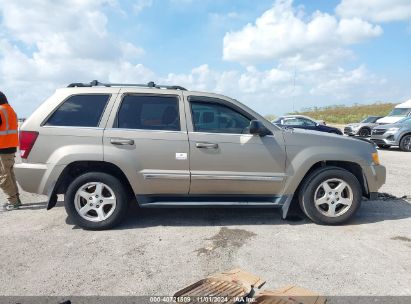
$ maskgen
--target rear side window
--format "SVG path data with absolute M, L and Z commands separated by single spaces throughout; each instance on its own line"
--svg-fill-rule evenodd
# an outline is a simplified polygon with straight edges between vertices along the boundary
M 110 95 L 97 94 L 93 95 L 86 94 L 84 95 L 75 95 L 68 98 L 52 115 L 45 124 L 47 126 L 62 126 L 85 127 L 97 127 L 99 123 L 107 103 Z
M 126 95 L 123 99 L 117 118 L 117 128 L 130 129 L 159 130 L 180 131 L 179 107 L 178 106 L 179 99 L 175 96 L 149 95 Z

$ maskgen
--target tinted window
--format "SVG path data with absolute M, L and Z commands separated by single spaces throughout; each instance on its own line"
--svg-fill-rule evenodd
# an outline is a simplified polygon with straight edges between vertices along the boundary
M 220 104 L 192 101 L 191 104 L 192 115 L 193 119 L 194 131 L 200 132 L 223 133 L 229 133 L 240 134 L 245 133 L 250 123 L 250 119 L 230 108 Z
M 307 126 L 316 126 L 316 123 L 315 122 L 305 118 L 299 118 L 299 119 L 302 123 L 302 125 Z
M 45 125 L 50 126 L 63 126 L 86 127 L 97 127 L 99 123 L 110 95 L 75 95 L 70 97 L 54 112 Z
M 282 123 L 283 125 L 292 126 L 301 126 L 303 125 L 303 121 L 296 118 L 285 118 L 284 120 L 283 118 L 283 123 Z
M 127 129 L 165 130 L 178 131 L 180 130 L 179 110 L 178 105 L 178 98 L 174 96 L 137 95 L 126 95 L 123 99 L 117 118 L 117 127 Z

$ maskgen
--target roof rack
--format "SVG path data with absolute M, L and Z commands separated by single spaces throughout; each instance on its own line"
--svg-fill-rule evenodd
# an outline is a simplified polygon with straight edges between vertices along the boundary
M 186 91 L 187 89 L 183 87 L 179 86 L 158 85 L 151 81 L 146 84 L 133 84 L 113 83 L 103 83 L 96 80 L 94 80 L 89 83 L 72 83 L 66 86 L 70 88 L 75 87 L 92 87 L 99 86 L 110 87 L 117 86 L 138 87 L 155 88 L 162 89 L 183 90 Z

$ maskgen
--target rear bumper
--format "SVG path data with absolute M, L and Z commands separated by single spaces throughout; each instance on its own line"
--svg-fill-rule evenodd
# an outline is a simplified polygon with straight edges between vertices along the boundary
M 47 195 L 52 184 L 57 180 L 64 168 L 64 166 L 55 166 L 51 167 L 46 164 L 18 163 L 14 167 L 16 178 L 19 184 L 23 190 L 27 192 Z
M 354 130 L 349 127 L 345 127 L 344 130 L 344 134 L 353 136 L 356 135 L 357 135 L 358 130 Z

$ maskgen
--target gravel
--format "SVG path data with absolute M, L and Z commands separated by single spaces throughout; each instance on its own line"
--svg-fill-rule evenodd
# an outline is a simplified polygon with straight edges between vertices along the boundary
M 44 210 L 46 197 L 23 193 L 22 200 L 26 204 L 21 210 L 0 213 L 0 295 L 128 295 L 170 295 L 185 286 L 207 275 L 232 268 L 239 267 L 259 275 L 267 280 L 266 288 L 276 288 L 288 284 L 297 284 L 327 295 L 411 295 L 411 186 L 411 154 L 396 150 L 380 151 L 381 161 L 388 169 L 387 183 L 382 187 L 380 199 L 376 201 L 364 201 L 355 219 L 347 225 L 333 227 L 316 225 L 305 219 L 297 216 L 288 221 L 281 220 L 279 211 L 260 209 L 231 209 L 141 210 L 132 207 L 126 222 L 115 230 L 96 232 L 83 230 L 73 225 L 67 217 L 61 201 L 52 211 Z

